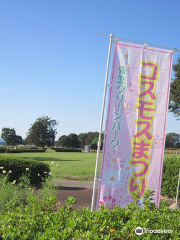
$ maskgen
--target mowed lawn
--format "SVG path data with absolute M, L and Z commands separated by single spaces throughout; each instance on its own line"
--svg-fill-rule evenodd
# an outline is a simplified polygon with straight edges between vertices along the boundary
M 53 174 L 53 178 L 66 179 L 64 178 L 73 179 L 88 180 L 93 179 L 95 169 L 96 153 L 70 153 L 56 152 L 53 150 L 48 150 L 44 153 L 1 153 L 0 156 L 9 156 L 14 157 L 29 158 L 33 158 L 37 160 L 37 161 L 41 161 L 50 165 L 52 174 Z M 101 154 L 100 157 L 100 161 L 99 163 L 101 163 Z M 100 168 L 100 164 L 99 165 L 99 170 Z
M 53 178 L 66 179 L 87 180 L 91 180 L 93 179 L 95 167 L 96 153 L 70 153 L 56 152 L 53 150 L 48 150 L 44 153 L 8 153 L 10 154 L 5 153 L 1 153 L 0 156 L 9 156 L 14 157 L 29 158 L 33 158 L 37 160 L 37 161 L 41 161 L 49 164 L 51 168 L 51 171 L 53 175 Z M 174 156 L 180 158 L 180 154 L 165 154 L 165 158 Z M 102 154 L 100 154 L 100 158 L 98 172 L 100 168 Z

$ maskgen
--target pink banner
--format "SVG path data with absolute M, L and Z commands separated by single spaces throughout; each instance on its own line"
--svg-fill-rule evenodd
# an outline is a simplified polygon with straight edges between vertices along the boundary
M 111 208 L 116 205 L 121 206 L 125 206 L 133 201 L 132 194 L 137 193 L 141 203 L 146 190 L 150 189 L 155 192 L 154 199 L 156 206 L 159 206 L 164 150 L 166 118 L 168 107 L 172 60 L 172 51 L 153 48 L 122 42 L 116 42 L 115 46 L 109 98 L 106 123 L 103 150 L 103 155 L 97 201 L 97 208 L 101 205 Z

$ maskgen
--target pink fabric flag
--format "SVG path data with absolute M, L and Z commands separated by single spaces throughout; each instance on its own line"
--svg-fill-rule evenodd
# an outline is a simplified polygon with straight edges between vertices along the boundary
M 168 107 L 173 52 L 170 50 L 159 49 L 123 42 L 116 42 L 115 46 L 111 80 L 111 86 L 110 90 L 105 131 L 102 161 L 97 201 L 97 208 L 101 205 L 111 208 L 115 206 L 125 206 L 133 201 L 132 194 L 136 193 L 141 202 L 147 189 L 154 191 L 154 203 L 159 207 L 160 197 L 161 182 L 164 152 L 166 119 Z

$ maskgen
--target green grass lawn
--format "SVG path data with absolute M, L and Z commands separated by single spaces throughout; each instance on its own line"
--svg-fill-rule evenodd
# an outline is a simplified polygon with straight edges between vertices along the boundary
M 26 158 L 33 158 L 37 160 L 37 161 L 41 161 L 49 164 L 54 178 L 62 178 L 87 180 L 88 179 L 93 179 L 95 167 L 96 153 L 71 153 L 56 152 L 52 150 L 48 150 L 44 153 L 1 153 L 0 156 L 6 156 Z M 100 163 L 99 165 L 99 170 L 100 168 Z M 101 160 L 101 156 L 100 154 L 100 158 Z
M 95 167 L 96 153 L 71 153 L 56 152 L 52 150 L 48 150 L 44 153 L 1 153 L 0 156 L 6 156 L 28 158 L 33 158 L 37 160 L 37 161 L 41 161 L 49 164 L 54 178 L 65 179 L 65 178 L 70 179 L 91 180 L 93 179 Z M 179 155 L 173 154 L 165 154 L 165 158 L 168 157 L 176 156 L 176 157 L 180 158 L 180 153 Z M 102 155 L 100 153 L 100 161 L 101 163 L 101 157 Z M 99 165 L 99 171 L 100 169 L 100 164 Z

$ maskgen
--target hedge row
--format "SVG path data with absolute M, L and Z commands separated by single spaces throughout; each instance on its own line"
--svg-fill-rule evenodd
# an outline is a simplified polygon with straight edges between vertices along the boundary
M 0 157 L 0 174 L 7 174 L 8 172 L 8 177 L 11 182 L 15 180 L 18 182 L 19 178 L 24 174 L 28 174 L 28 175 L 30 179 L 30 183 L 34 185 L 38 185 L 39 184 L 49 175 L 50 169 L 49 165 L 35 160 L 33 159 L 28 159 L 5 157 Z
M 0 149 L 0 153 L 5 153 L 6 151 L 6 149 Z
M 116 207 L 111 210 L 102 208 L 97 211 L 91 212 L 89 208 L 77 209 L 75 210 L 71 209 L 71 205 L 72 199 L 66 201 L 65 206 L 61 206 L 57 212 L 53 210 L 52 202 L 58 201 L 52 196 L 48 197 L 45 203 L 44 203 L 37 198 L 31 196 L 30 200 L 27 196 L 27 203 L 25 206 L 12 208 L 4 212 L 0 212 L 0 239 L 5 240 L 25 239 L 29 240 L 34 239 L 45 240 L 49 239 L 54 240 L 121 240 L 157 240 L 162 239 L 166 240 L 170 239 L 175 240 L 180 239 L 180 210 L 174 211 L 162 204 L 160 208 L 156 208 L 147 202 L 144 208 L 139 208 L 134 204 L 128 206 L 127 208 L 123 207 Z M 135 235 L 135 229 L 140 226 L 144 231 L 141 236 Z M 149 233 L 145 231 L 147 229 Z
M 163 169 L 162 179 L 161 194 L 165 195 L 169 197 L 175 197 L 177 192 L 177 186 L 179 174 L 180 164 L 180 158 L 172 157 L 168 157 L 168 158 L 164 160 Z
M 43 149 L 8 149 L 7 148 L 6 153 L 24 153 L 29 152 L 27 153 L 36 152 L 38 153 L 39 152 L 44 152 L 47 150 Z
M 55 148 L 53 149 L 57 152 L 81 152 L 81 150 L 77 149 L 61 148 Z

